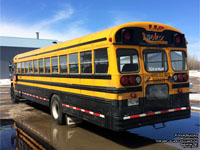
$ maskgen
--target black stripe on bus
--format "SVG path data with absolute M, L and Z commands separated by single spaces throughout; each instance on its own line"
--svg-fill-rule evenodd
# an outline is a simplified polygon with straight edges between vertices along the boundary
M 183 84 L 174 84 L 173 83 L 172 88 L 182 88 L 189 87 L 189 83 L 185 83 Z
M 142 91 L 142 87 L 140 86 L 136 87 L 120 88 L 110 87 L 106 87 L 100 86 L 102 87 L 96 86 L 83 85 L 71 84 L 61 83 L 51 82 L 41 81 L 25 80 L 19 79 L 21 80 L 17 80 L 20 81 L 30 83 L 42 84 L 46 85 L 62 87 L 69 88 L 71 88 L 83 90 L 87 90 L 100 92 L 111 93 L 122 93 L 133 92 Z
M 44 54 L 58 51 L 63 50 L 64 50 L 77 47 L 80 46 L 81 46 L 94 43 L 105 41 L 108 39 L 106 38 L 100 38 L 102 39 L 98 39 L 86 42 L 82 43 L 69 46 L 57 49 L 54 49 L 49 51 L 36 54 L 31 55 L 18 58 L 19 59 L 21 59 L 31 57 L 40 55 Z
M 36 76 L 39 77 L 37 76 L 42 77 L 50 77 L 65 78 L 74 78 L 89 79 L 102 79 L 111 80 L 111 75 L 107 75 L 105 74 L 101 75 L 99 74 L 91 75 L 93 74 L 89 75 L 73 74 L 17 74 L 17 76 L 34 76 L 32 77 Z

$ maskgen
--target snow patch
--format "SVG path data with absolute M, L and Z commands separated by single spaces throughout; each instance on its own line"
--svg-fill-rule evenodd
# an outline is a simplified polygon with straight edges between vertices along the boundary
M 199 77 L 200 79 L 200 71 L 198 70 L 190 70 L 189 72 L 189 76 L 192 77 Z
M 11 84 L 10 79 L 0 79 L 0 86 L 10 85 Z
M 200 94 L 190 94 L 189 97 L 190 100 L 193 100 L 200 101 Z

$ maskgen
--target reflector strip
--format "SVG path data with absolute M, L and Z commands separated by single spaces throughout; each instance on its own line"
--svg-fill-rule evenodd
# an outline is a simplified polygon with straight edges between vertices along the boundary
M 31 94 L 23 92 L 16 90 L 15 91 L 15 92 L 24 94 L 24 95 L 32 97 L 46 101 L 50 101 L 48 99 L 41 97 Z
M 76 110 L 81 111 L 85 113 L 89 114 L 103 118 L 105 118 L 105 115 L 104 115 L 97 113 L 87 110 L 76 107 L 64 104 L 62 104 L 62 106 Z
M 161 111 L 147 113 L 139 114 L 128 116 L 123 117 L 123 121 L 124 120 L 130 119 L 143 117 L 155 115 L 168 113 L 173 112 L 185 110 L 190 109 L 190 107 L 180 107 L 182 108 L 177 108 Z

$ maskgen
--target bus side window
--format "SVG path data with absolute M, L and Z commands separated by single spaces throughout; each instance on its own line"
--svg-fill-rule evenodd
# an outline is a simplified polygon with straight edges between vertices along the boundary
M 70 73 L 79 73 L 78 60 L 78 53 L 72 53 L 74 54 L 70 54 L 69 57 L 69 69 Z
M 51 59 L 52 73 L 58 73 L 58 57 L 56 56 L 57 57 L 52 57 Z
M 20 73 L 21 73 L 21 63 L 17 63 L 17 70 L 18 68 L 17 72 Z
M 81 73 L 92 73 L 92 52 L 90 51 L 85 51 L 87 52 L 81 52 L 80 55 L 81 71 Z
M 22 62 L 21 65 L 21 73 L 24 73 L 24 62 Z
M 45 58 L 45 73 L 50 73 L 50 58 Z
M 31 59 L 29 62 L 29 73 L 33 73 L 33 63 Z
M 26 60 L 25 65 L 25 72 L 23 73 L 28 73 L 28 62 Z
M 43 73 L 43 59 L 39 59 L 39 73 Z
M 107 49 L 105 48 L 97 50 L 94 51 L 94 59 L 95 69 L 95 73 L 107 73 L 108 71 L 108 60 Z
M 33 63 L 34 67 L 33 65 L 34 73 L 38 73 L 38 60 L 34 60 Z
M 59 60 L 60 62 L 59 61 L 60 67 L 60 73 L 67 73 L 67 55 L 62 55 L 63 56 L 60 56 Z

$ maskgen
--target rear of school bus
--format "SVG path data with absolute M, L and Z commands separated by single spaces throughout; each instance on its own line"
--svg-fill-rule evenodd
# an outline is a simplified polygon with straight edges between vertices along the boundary
M 189 88 L 188 71 L 186 41 L 184 34 L 172 27 L 163 24 L 147 22 L 133 23 L 122 25 L 116 28 L 115 29 L 109 39 L 113 44 L 113 53 L 110 59 L 117 63 L 115 64 L 116 68 L 112 71 L 112 80 L 115 81 L 115 86 L 122 91 L 118 93 L 117 100 L 112 101 L 112 115 L 111 128 L 118 131 L 148 125 L 153 125 L 159 123 L 163 123 L 163 127 L 165 122 L 190 117 L 189 92 Z

